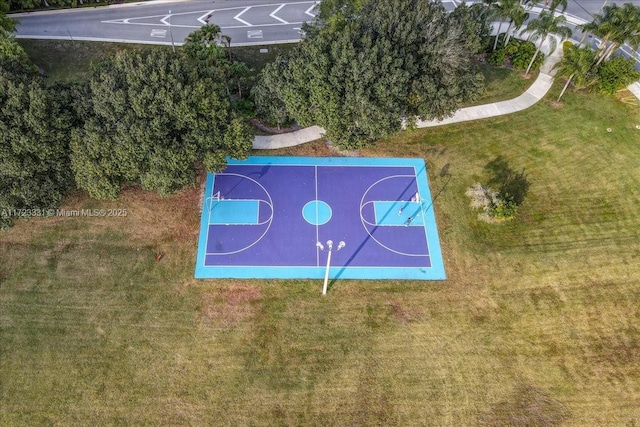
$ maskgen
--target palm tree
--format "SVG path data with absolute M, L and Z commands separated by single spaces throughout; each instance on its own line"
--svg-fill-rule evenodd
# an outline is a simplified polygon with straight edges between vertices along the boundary
M 640 44 L 640 7 L 635 6 L 630 3 L 626 3 L 621 7 L 616 4 L 602 7 L 602 13 L 595 14 L 592 22 L 585 24 L 579 27 L 585 33 L 582 40 L 583 42 L 587 32 L 591 33 L 600 38 L 601 40 L 596 53 L 596 60 L 598 65 L 609 58 L 616 49 L 627 41 L 636 50 Z
M 231 45 L 231 41 L 232 39 L 230 36 L 226 35 L 221 35 L 220 37 L 222 41 L 223 41 L 229 55 L 229 59 L 231 62 L 232 58 L 232 54 L 230 49 Z
M 580 46 L 582 46 L 586 38 L 589 34 L 593 34 L 597 29 L 597 25 L 595 21 L 591 21 L 577 26 L 578 29 L 582 32 L 582 36 L 578 44 Z
M 506 32 L 504 44 L 506 45 L 510 37 L 509 34 L 515 23 L 516 30 L 520 28 L 528 16 L 523 5 L 525 0 L 483 0 L 483 4 L 488 5 L 493 12 L 493 17 L 499 19 L 499 23 L 493 47 L 494 52 L 496 50 L 503 22 L 507 19 L 509 20 L 509 25 Z
M 568 0 L 544 0 L 544 6 L 550 10 L 554 11 L 560 7 L 561 7 L 561 12 L 564 12 L 568 6 Z
M 225 36 L 221 35 L 221 31 L 220 27 L 214 24 L 208 24 L 201 27 L 197 30 L 189 34 L 185 40 L 184 47 L 185 51 L 195 58 L 199 58 L 202 60 L 216 62 L 225 58 L 226 54 L 223 47 L 220 44 Z
M 588 47 L 582 48 L 572 44 L 566 51 L 562 61 L 556 64 L 557 76 L 561 76 L 568 77 L 567 81 L 556 101 L 559 102 L 569 85 L 573 82 L 576 90 L 587 85 L 590 79 L 590 72 L 593 66 L 595 56 L 595 52 Z
M 502 2 L 502 6 L 506 17 L 509 18 L 509 23 L 508 27 L 506 31 L 506 35 L 504 43 L 505 47 L 507 45 L 511 36 L 510 32 L 513 26 L 516 31 L 520 29 L 529 16 L 521 2 L 524 0 L 506 0 Z
M 608 60 L 612 53 L 625 43 L 629 43 L 636 51 L 640 45 L 640 8 L 630 3 L 626 3 L 620 7 L 615 4 L 605 7 L 609 13 L 604 15 L 610 17 L 610 31 L 608 40 L 610 41 L 609 45 L 604 49 L 599 57 L 597 64 L 599 64 L 603 61 Z
M 540 17 L 529 22 L 527 28 L 522 32 L 527 32 L 531 33 L 530 38 L 540 38 L 540 41 L 524 75 L 528 75 L 533 64 L 539 53 L 544 42 L 550 34 L 558 35 L 563 39 L 571 36 L 572 32 L 568 27 L 564 26 L 566 22 L 566 18 L 562 15 L 555 16 L 553 11 L 545 10 L 540 13 Z M 556 46 L 556 40 L 551 37 L 550 44 L 550 51 L 553 52 Z
M 497 48 L 498 41 L 500 34 L 503 22 L 504 19 L 508 17 L 505 6 L 505 1 L 511 1 L 509 0 L 488 0 L 484 2 L 493 10 L 493 14 L 495 18 L 499 19 L 499 25 L 496 34 L 493 47 L 494 52 Z

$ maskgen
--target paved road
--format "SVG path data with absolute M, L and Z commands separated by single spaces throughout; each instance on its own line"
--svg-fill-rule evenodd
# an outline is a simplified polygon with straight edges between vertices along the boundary
M 183 42 L 187 35 L 208 22 L 218 24 L 226 35 L 231 36 L 233 45 L 258 44 L 293 41 L 299 41 L 301 36 L 300 29 L 303 22 L 312 21 L 315 15 L 314 10 L 317 2 L 313 0 L 279 3 L 272 0 L 217 0 L 213 1 L 177 2 L 156 2 L 129 4 L 122 6 L 66 10 L 42 13 L 17 14 L 13 16 L 20 21 L 17 27 L 17 37 L 28 38 L 51 38 L 118 41 L 126 41 L 157 44 L 170 44 L 172 38 L 177 43 Z
M 208 22 L 218 24 L 226 35 L 232 36 L 232 44 L 258 44 L 300 40 L 300 26 L 303 22 L 312 20 L 315 15 L 314 8 L 318 0 L 296 1 L 282 3 L 272 0 L 218 0 L 179 2 L 161 0 L 156 1 L 106 7 L 77 9 L 40 13 L 15 14 L 20 21 L 17 30 L 18 37 L 33 38 L 52 38 L 127 41 L 158 44 L 171 44 L 171 36 L 176 43 L 181 43 L 188 34 Z M 568 0 L 567 15 L 589 22 L 593 14 L 599 12 L 603 5 L 617 3 L 609 0 Z M 455 8 L 462 0 L 442 0 L 448 10 Z M 640 0 L 624 0 L 639 6 Z M 574 38 L 579 38 L 581 34 L 577 31 Z
M 302 23 L 313 20 L 318 0 L 294 1 L 282 3 L 272 0 L 200 0 L 185 2 L 158 1 L 94 8 L 88 8 L 12 15 L 20 20 L 17 29 L 17 37 L 88 40 L 121 41 L 138 43 L 161 44 L 182 43 L 188 34 L 208 22 L 220 26 L 224 34 L 231 37 L 232 45 L 252 45 L 300 41 Z M 575 24 L 591 20 L 594 13 L 599 12 L 604 4 L 613 4 L 617 1 L 603 0 L 569 0 L 566 15 L 574 32 L 573 39 L 578 41 L 582 35 Z M 640 71 L 640 52 L 635 52 L 629 46 L 621 48 L 626 55 L 634 58 Z M 462 0 L 442 0 L 447 10 L 453 10 Z M 639 7 L 640 0 L 625 0 Z M 532 12 L 532 17 L 542 9 L 535 7 Z M 598 40 L 590 37 L 591 45 L 596 45 Z

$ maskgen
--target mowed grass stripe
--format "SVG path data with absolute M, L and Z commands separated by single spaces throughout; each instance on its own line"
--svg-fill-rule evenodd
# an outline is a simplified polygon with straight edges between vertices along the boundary
M 639 111 L 606 97 L 568 93 L 560 110 L 545 102 L 519 114 L 484 121 L 403 133 L 360 153 L 364 155 L 422 157 L 427 161 L 448 279 L 438 283 L 391 281 L 336 281 L 325 298 L 320 297 L 320 281 L 194 281 L 193 276 L 200 195 L 198 187 L 164 199 L 135 189 L 127 190 L 117 202 L 94 202 L 78 191 L 65 202 L 65 208 L 128 208 L 127 218 L 76 218 L 21 221 L 0 237 L 0 425 L 8 425 L 396 425 L 514 425 L 514 419 L 534 425 L 592 426 L 640 424 L 640 279 L 639 140 Z M 515 171 L 524 170 L 532 185 L 515 221 L 498 225 L 479 223 L 464 193 L 474 182 L 486 180 L 485 165 L 501 155 Z M 321 142 L 279 151 L 284 155 L 332 155 Z

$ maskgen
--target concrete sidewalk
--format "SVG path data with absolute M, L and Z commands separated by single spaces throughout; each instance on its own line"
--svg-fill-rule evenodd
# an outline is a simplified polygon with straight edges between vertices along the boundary
M 442 120 L 422 121 L 418 121 L 417 126 L 419 128 L 438 126 L 448 124 L 487 118 L 513 113 L 524 110 L 532 106 L 539 101 L 547 94 L 553 83 L 553 75 L 555 75 L 553 68 L 562 58 L 562 46 L 559 42 L 554 52 L 547 57 L 534 83 L 521 95 L 514 99 L 488 104 L 464 108 L 457 111 L 451 116 Z
M 535 81 L 523 94 L 513 99 L 489 104 L 463 108 L 457 111 L 451 116 L 442 120 L 422 121 L 417 121 L 417 128 L 431 127 L 488 118 L 522 111 L 534 105 L 547 94 L 553 83 L 555 72 L 553 68 L 562 58 L 562 42 L 558 41 L 556 48 L 552 54 L 548 55 Z M 324 137 L 325 130 L 317 125 L 290 133 L 266 136 L 256 136 L 253 143 L 253 149 L 273 149 L 289 147 L 312 141 Z M 640 82 L 631 84 L 628 89 L 640 100 Z
M 521 111 L 532 106 L 545 96 L 553 82 L 553 67 L 562 57 L 562 44 L 559 43 L 554 52 L 546 58 L 537 78 L 527 91 L 518 97 L 511 100 L 464 108 L 457 111 L 451 116 L 443 120 L 425 121 L 417 121 L 417 127 L 421 128 L 437 126 L 492 117 Z M 253 149 L 275 149 L 289 147 L 312 141 L 324 137 L 325 130 L 317 125 L 289 133 L 265 136 L 256 136 L 253 143 Z

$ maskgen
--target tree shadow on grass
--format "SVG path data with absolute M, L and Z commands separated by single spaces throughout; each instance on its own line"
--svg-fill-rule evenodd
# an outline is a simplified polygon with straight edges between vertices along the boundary
M 492 175 L 486 184 L 496 189 L 504 200 L 509 200 L 518 205 L 522 204 L 530 186 L 530 182 L 528 181 L 524 170 L 517 172 L 513 170 L 502 156 L 498 156 L 487 164 L 484 169 L 487 172 Z

